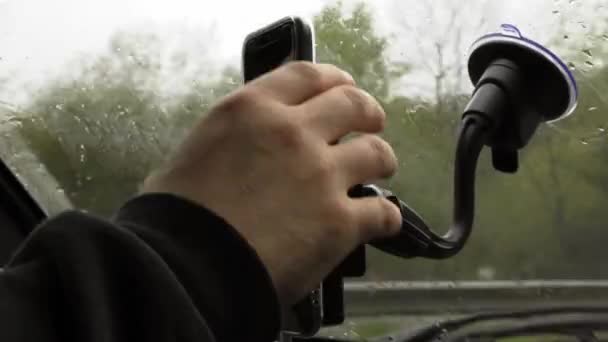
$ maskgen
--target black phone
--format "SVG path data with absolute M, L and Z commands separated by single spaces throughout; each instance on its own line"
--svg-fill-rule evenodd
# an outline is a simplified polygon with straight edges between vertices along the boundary
M 244 82 L 248 82 L 290 61 L 298 60 L 315 62 L 314 31 L 312 25 L 300 17 L 290 16 L 279 20 L 248 35 L 244 40 L 242 55 L 242 68 Z M 319 285 L 293 307 L 290 311 L 284 314 L 282 332 L 297 335 L 308 337 L 312 336 L 318 332 L 322 325 L 323 319 L 323 305 L 322 284 Z
M 250 34 L 246 37 L 243 45 L 242 58 L 242 66 L 244 82 L 250 81 L 257 77 L 278 67 L 287 62 L 299 60 L 315 62 L 314 33 L 312 25 L 300 17 L 286 17 L 260 29 Z

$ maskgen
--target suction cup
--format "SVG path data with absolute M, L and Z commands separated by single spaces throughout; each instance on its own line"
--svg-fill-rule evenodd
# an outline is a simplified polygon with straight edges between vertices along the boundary
M 523 92 L 526 96 L 529 104 L 542 116 L 545 121 L 555 121 L 570 115 L 576 108 L 578 96 L 578 88 L 574 77 L 569 69 L 561 59 L 545 47 L 523 36 L 514 25 L 502 24 L 502 32 L 485 35 L 472 44 L 468 67 L 470 78 L 474 85 L 478 82 L 489 65 L 498 58 L 507 58 L 515 63 L 522 69 L 525 76 Z

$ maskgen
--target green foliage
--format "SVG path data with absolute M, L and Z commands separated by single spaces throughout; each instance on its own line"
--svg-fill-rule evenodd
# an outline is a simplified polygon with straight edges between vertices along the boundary
M 22 115 L 22 133 L 48 170 L 56 177 L 75 206 L 101 214 L 109 215 L 125 200 L 136 193 L 139 185 L 148 173 L 162 162 L 164 157 L 184 135 L 194 120 L 204 113 L 215 99 L 224 95 L 236 87 L 237 72 L 232 68 L 225 69 L 218 82 L 191 80 L 192 87 L 170 99 L 163 97 L 164 72 L 173 72 L 185 63 L 179 52 L 171 57 L 176 64 L 164 65 L 161 59 L 163 45 L 157 36 L 146 34 L 118 33 L 111 41 L 106 53 L 96 57 L 89 63 L 80 63 L 81 67 L 75 74 L 54 80 L 40 93 L 36 95 Z
M 380 99 L 385 99 L 389 94 L 390 82 L 405 74 L 409 68 L 405 63 L 390 63 L 387 54 L 388 40 L 378 35 L 373 28 L 373 15 L 364 3 L 359 3 L 352 12 L 346 16 L 341 1 L 335 5 L 325 7 L 314 19 L 317 46 L 316 49 L 318 62 L 338 65 L 351 74 L 359 86 Z

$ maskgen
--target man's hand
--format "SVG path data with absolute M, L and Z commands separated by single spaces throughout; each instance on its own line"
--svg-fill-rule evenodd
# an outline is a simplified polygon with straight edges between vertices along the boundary
M 153 175 L 144 184 L 144 192 L 164 192 L 176 194 L 194 201 L 215 212 L 236 228 L 254 248 L 267 268 L 283 305 L 292 305 L 314 287 L 357 246 L 372 239 L 389 236 L 398 232 L 401 222 L 401 216 L 396 206 L 381 198 L 348 198 L 347 190 L 357 184 L 391 176 L 397 167 L 396 158 L 390 146 L 376 135 L 384 126 L 386 115 L 376 100 L 354 85 L 352 77 L 334 66 L 294 61 L 255 80 L 221 100 L 195 127 L 164 168 Z M 368 133 L 338 144 L 333 143 L 351 132 Z

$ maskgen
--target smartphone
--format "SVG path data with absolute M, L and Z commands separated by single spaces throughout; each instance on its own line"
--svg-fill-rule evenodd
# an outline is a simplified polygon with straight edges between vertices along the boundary
M 287 62 L 299 60 L 315 62 L 314 34 L 313 27 L 306 21 L 299 17 L 286 17 L 256 31 L 250 34 L 246 37 L 243 45 L 242 60 L 242 66 L 244 82 L 250 81 L 257 77 L 278 67 Z
M 243 79 L 245 83 L 250 81 L 290 61 L 298 60 L 315 62 L 314 28 L 307 21 L 295 16 L 290 16 L 277 21 L 250 34 L 246 37 L 243 45 L 242 60 Z M 288 312 L 283 317 L 282 333 L 310 337 L 317 333 L 321 327 L 323 320 L 323 303 L 322 284 L 316 288 L 300 301 Z

